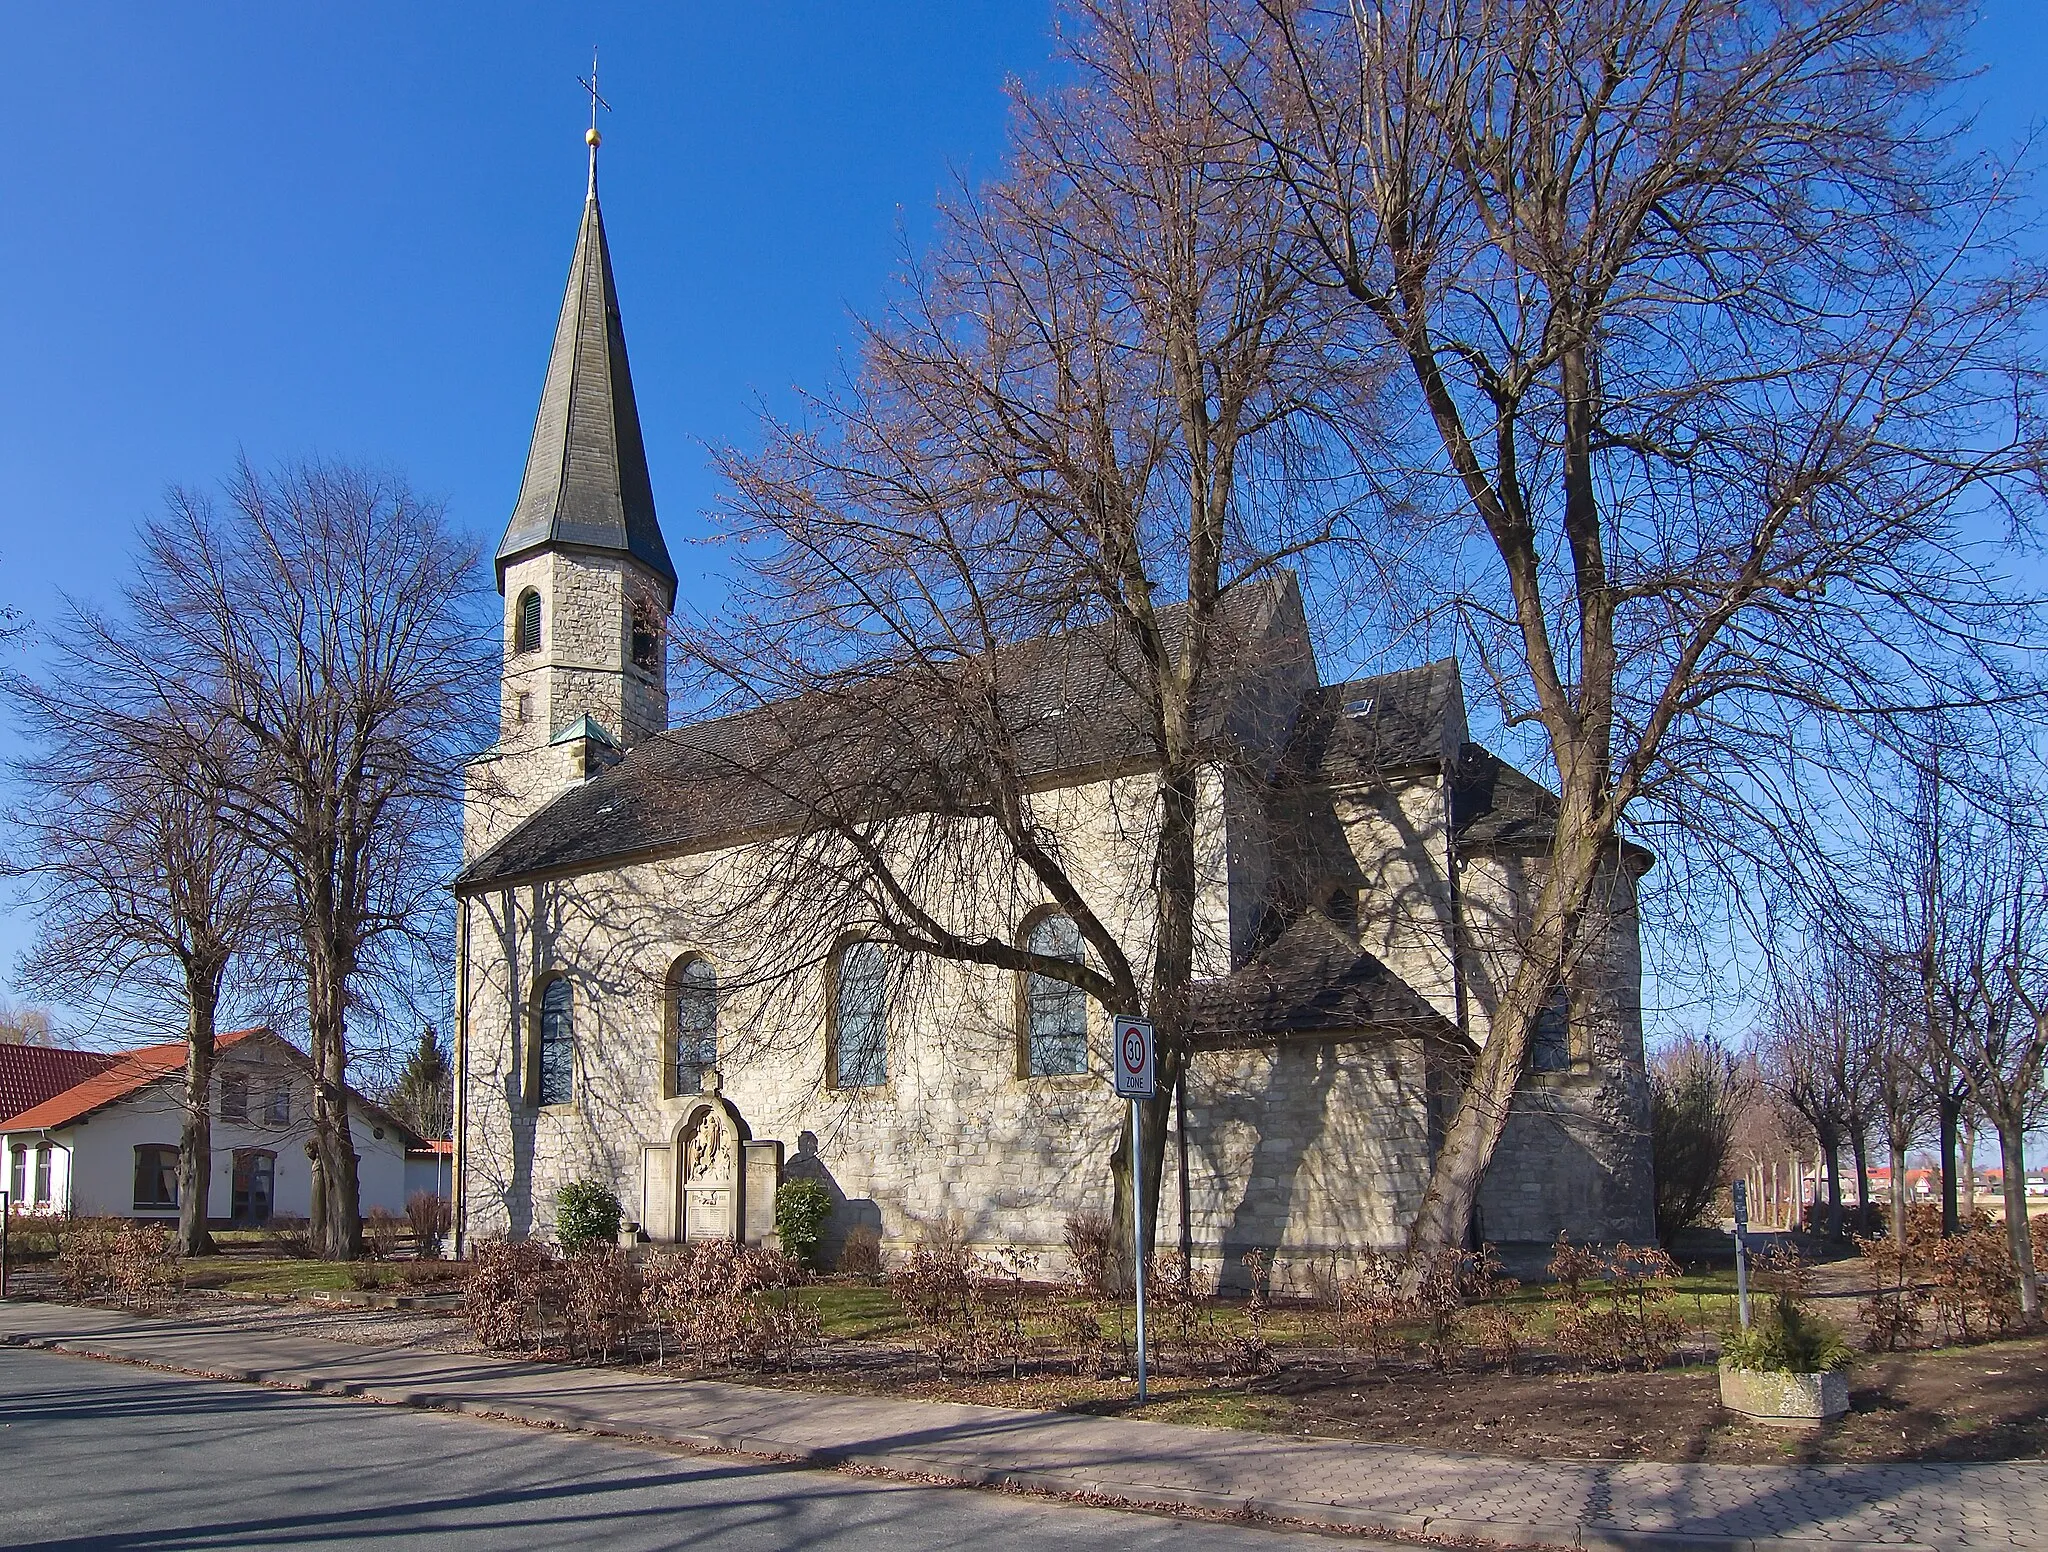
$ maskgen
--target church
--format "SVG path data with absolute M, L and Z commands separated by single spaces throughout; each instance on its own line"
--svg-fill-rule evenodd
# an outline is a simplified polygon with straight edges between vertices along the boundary
M 753 712 L 670 727 L 663 644 L 678 575 L 657 517 L 598 194 L 593 130 L 590 180 L 519 495 L 495 558 L 503 628 L 499 739 L 465 771 L 465 864 L 457 879 L 457 1230 L 464 1239 L 549 1234 L 558 1190 L 577 1179 L 608 1183 L 648 1241 L 768 1236 L 778 1182 L 807 1174 L 832 1192 L 827 1258 L 859 1227 L 895 1257 L 936 1232 L 1056 1274 L 1068 1219 L 1108 1210 L 1121 1107 L 1110 1090 L 1105 1013 L 1065 981 L 949 961 L 925 967 L 917 997 L 855 926 L 778 916 L 740 928 L 726 900 L 734 882 L 773 868 L 799 815 L 731 775 L 730 753 L 760 733 Z M 1458 664 L 1449 659 L 1363 680 L 1321 683 L 1299 588 L 1284 573 L 1242 587 L 1229 604 L 1236 628 L 1280 668 L 1239 682 L 1219 724 L 1265 730 L 1203 782 L 1193 1056 L 1173 1109 L 1158 1234 L 1228 1281 L 1247 1250 L 1266 1251 L 1281 1285 L 1405 1237 L 1472 1054 L 1482 1046 L 1549 848 L 1554 795 L 1470 738 Z M 1636 891 L 1651 855 L 1630 844 L 1608 865 L 1573 973 L 1545 1004 L 1513 1112 L 1479 1198 L 1474 1236 L 1528 1254 L 1556 1239 L 1648 1241 L 1653 1228 Z M 1040 652 L 1051 706 L 1091 709 L 1033 753 L 1032 783 L 1086 853 L 1104 918 L 1143 941 L 1151 850 L 1103 816 L 1156 807 L 1156 774 L 1103 745 L 1120 689 L 1051 637 Z M 1008 942 L 1078 956 L 1074 922 L 1011 886 L 989 897 Z

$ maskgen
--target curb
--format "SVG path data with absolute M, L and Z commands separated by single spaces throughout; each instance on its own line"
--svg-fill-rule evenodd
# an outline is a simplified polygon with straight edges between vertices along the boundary
M 1120 1509 L 1196 1513 L 1204 1516 L 1403 1540 L 1535 1552 L 1847 1552 L 1941 1552 L 1924 1543 L 1843 1541 L 1824 1538 L 1746 1537 L 1630 1530 L 1587 1522 L 1527 1522 L 1381 1513 L 1330 1503 L 1261 1498 L 1023 1468 L 976 1467 L 910 1452 L 820 1448 L 746 1435 L 685 1431 L 655 1435 L 630 1432 L 573 1408 L 511 1410 L 457 1397 L 331 1378 L 294 1368 L 201 1369 L 98 1348 L 71 1338 L 0 1334 L 0 1345 L 77 1356 L 219 1382 L 238 1383 L 542 1428 L 581 1432 L 614 1440 L 744 1457 L 801 1469 L 845 1470 L 945 1485 L 1019 1492 Z

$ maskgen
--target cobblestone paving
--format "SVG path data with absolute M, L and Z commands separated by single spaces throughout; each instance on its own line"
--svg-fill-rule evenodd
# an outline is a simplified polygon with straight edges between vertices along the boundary
M 1701 1465 L 1524 1460 L 1339 1441 L 1304 1440 L 1138 1421 L 929 1402 L 841 1396 L 530 1363 L 449 1351 L 446 1320 L 374 1323 L 399 1343 L 364 1344 L 368 1323 L 354 1313 L 216 1314 L 149 1319 L 52 1304 L 0 1304 L 0 1338 L 200 1373 L 302 1386 L 703 1447 L 873 1465 L 891 1470 L 1207 1509 L 1236 1509 L 1311 1522 L 1512 1544 L 1654 1546 L 1659 1538 L 1699 1538 L 1699 1545 L 2048 1548 L 2048 1462 L 1807 1466 Z

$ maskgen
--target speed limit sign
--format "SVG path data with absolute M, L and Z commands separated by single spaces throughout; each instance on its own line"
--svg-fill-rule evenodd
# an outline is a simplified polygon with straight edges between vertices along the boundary
M 1155 1095 L 1154 1028 L 1152 1022 L 1141 1018 L 1120 1016 L 1114 1020 L 1115 1094 L 1127 1098 L 1151 1098 Z

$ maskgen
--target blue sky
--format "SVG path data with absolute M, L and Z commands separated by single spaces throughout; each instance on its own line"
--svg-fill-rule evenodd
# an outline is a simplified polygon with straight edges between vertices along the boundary
M 242 452 L 260 464 L 314 452 L 397 466 L 489 547 L 515 495 L 583 192 L 586 101 L 576 81 L 602 45 L 605 208 L 658 501 L 686 588 L 703 588 L 709 556 L 689 552 L 717 495 L 705 446 L 754 440 L 760 403 L 787 406 L 793 386 L 823 384 L 850 338 L 849 315 L 884 298 L 905 230 L 915 241 L 953 170 L 991 170 L 1001 149 L 1004 77 L 1047 70 L 1051 14 L 1046 0 L 726 5 L 110 5 L 68 2 L 0 10 L 0 52 L 13 63 L 0 126 L 0 602 L 47 619 L 63 592 L 101 599 L 118 584 L 132 530 L 170 484 L 215 481 Z M 1993 0 L 1976 40 L 1986 137 L 2007 143 L 2033 120 L 2048 47 L 2048 4 Z M 0 993 L 32 926 L 16 912 L 0 916 Z

